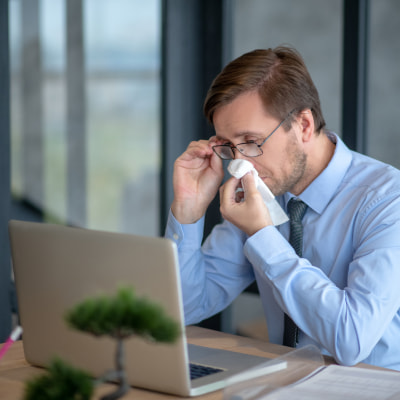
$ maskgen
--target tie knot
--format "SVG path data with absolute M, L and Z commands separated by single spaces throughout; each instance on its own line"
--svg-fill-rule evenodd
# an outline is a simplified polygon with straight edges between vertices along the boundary
M 302 200 L 295 198 L 291 198 L 288 203 L 288 210 L 291 222 L 300 222 L 302 219 L 306 211 L 307 207 L 307 206 Z

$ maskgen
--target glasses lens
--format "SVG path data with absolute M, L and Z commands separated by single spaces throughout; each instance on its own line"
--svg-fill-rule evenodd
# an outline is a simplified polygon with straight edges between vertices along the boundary
M 221 158 L 226 160 L 230 160 L 233 159 L 233 151 L 230 146 L 226 145 L 216 145 L 218 146 L 213 146 L 213 149 L 216 154 Z
M 262 151 L 260 147 L 255 143 L 244 143 L 242 144 L 238 144 L 236 147 L 239 152 L 243 155 L 249 157 L 256 157 L 262 154 Z

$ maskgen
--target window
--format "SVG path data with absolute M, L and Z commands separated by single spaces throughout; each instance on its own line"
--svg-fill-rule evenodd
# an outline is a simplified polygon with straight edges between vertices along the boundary
M 159 234 L 159 176 L 161 164 L 160 158 L 160 60 L 161 0 L 81 0 L 76 1 L 58 0 L 10 0 L 11 106 L 12 156 L 12 188 L 13 196 L 30 204 L 42 212 L 45 220 L 97 229 L 154 235 Z

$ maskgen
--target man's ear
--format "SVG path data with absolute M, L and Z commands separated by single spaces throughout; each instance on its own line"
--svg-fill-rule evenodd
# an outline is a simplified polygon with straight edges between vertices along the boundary
M 308 142 L 312 137 L 314 133 L 315 126 L 314 123 L 314 118 L 312 113 L 310 109 L 305 109 L 300 112 L 299 113 L 297 117 L 298 122 L 301 129 L 302 138 L 303 142 Z

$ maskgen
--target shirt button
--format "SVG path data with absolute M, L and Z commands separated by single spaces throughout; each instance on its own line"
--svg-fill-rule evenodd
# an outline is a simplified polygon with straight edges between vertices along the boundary
M 179 239 L 179 235 L 176 233 L 173 234 L 173 239 L 177 241 Z

